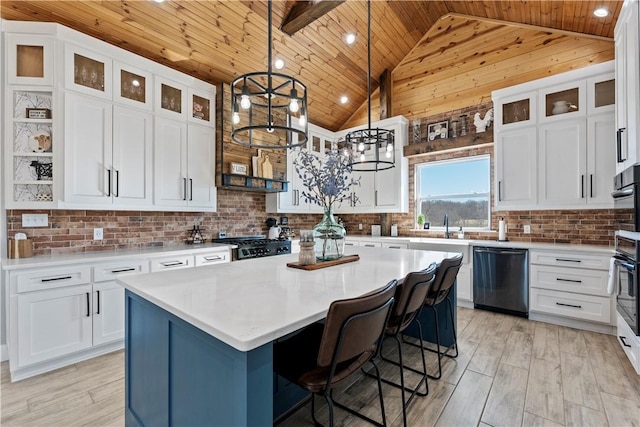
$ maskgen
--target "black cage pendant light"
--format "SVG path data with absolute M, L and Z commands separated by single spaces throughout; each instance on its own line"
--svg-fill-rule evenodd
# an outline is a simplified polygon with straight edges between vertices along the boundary
M 367 81 L 368 103 L 368 127 L 350 132 L 346 135 L 345 141 L 347 149 L 350 155 L 352 169 L 355 171 L 370 171 L 374 172 L 389 169 L 395 167 L 395 148 L 394 135 L 392 131 L 386 129 L 376 128 L 372 128 L 371 123 L 371 0 L 368 1 L 368 31 L 367 46 L 368 56 Z
M 268 0 L 268 72 L 254 72 L 243 75 L 235 79 L 231 84 L 232 130 L 232 140 L 244 146 L 259 148 L 276 149 L 294 148 L 306 144 L 308 132 L 307 115 L 307 91 L 306 86 L 296 79 L 281 73 L 273 73 L 272 68 L 272 1 Z

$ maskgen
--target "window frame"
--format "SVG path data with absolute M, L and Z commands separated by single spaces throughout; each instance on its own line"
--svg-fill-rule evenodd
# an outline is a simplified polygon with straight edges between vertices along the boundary
M 492 202 L 491 171 L 491 155 L 487 153 L 464 157 L 446 159 L 416 163 L 414 166 L 414 224 L 417 230 L 424 230 L 422 231 L 435 230 L 439 231 L 445 229 L 444 224 L 434 226 L 432 223 L 429 229 L 425 230 L 417 228 L 417 218 L 420 213 L 420 207 L 423 200 L 419 197 L 420 193 L 420 172 L 421 168 L 431 166 L 448 163 L 450 164 L 467 162 L 477 160 L 487 160 L 488 164 L 488 172 L 487 181 L 488 193 L 456 194 L 448 195 L 440 197 L 449 199 L 460 198 L 468 198 L 482 196 L 486 194 L 487 198 L 487 227 L 479 227 L 465 226 L 463 229 L 473 231 L 486 231 L 491 229 L 491 207 Z M 448 227 L 451 231 L 452 226 Z

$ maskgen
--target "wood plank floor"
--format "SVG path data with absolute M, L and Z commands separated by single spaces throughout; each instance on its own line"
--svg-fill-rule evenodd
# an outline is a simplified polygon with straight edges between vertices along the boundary
M 416 398 L 408 409 L 408 425 L 413 426 L 601 426 L 640 426 L 640 378 L 635 372 L 613 336 L 572 329 L 484 311 L 458 308 L 458 329 L 460 356 L 456 359 L 444 358 L 443 379 L 429 381 L 429 396 Z M 2 363 L 0 391 L 0 425 L 5 426 L 124 426 L 124 356 L 120 351 L 15 383 L 9 383 L 8 363 Z M 376 381 L 356 374 L 335 393 L 335 398 L 375 418 L 380 417 Z M 402 426 L 400 390 L 386 385 L 383 389 L 389 425 Z M 311 426 L 310 407 L 308 403 L 281 423 L 283 427 Z M 365 423 L 336 408 L 336 426 L 359 426 Z M 399 375 L 396 366 L 381 362 L 381 370 L 384 376 L 397 379 Z M 403 346 L 407 360 L 418 367 L 419 353 L 413 347 Z M 327 411 L 318 398 L 318 414 L 321 421 L 327 422 Z M 428 353 L 429 370 L 433 373 L 437 366 L 436 354 Z M 394 353 L 393 340 L 386 340 L 384 350 L 392 358 Z M 407 376 L 409 382 L 416 378 Z

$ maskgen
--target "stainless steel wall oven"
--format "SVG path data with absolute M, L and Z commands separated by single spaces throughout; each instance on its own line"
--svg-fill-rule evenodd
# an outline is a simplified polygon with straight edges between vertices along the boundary
M 640 335 L 640 320 L 638 317 L 638 313 L 640 306 L 640 300 L 638 299 L 639 281 L 638 269 L 640 268 L 640 233 L 636 233 L 621 231 L 617 231 L 615 238 L 615 245 L 616 251 L 615 260 L 617 275 L 615 282 L 616 308 L 618 312 L 636 335 Z
M 614 201 L 616 228 L 620 230 L 635 232 L 640 232 L 640 165 L 634 165 L 614 177 L 614 190 L 612 194 Z

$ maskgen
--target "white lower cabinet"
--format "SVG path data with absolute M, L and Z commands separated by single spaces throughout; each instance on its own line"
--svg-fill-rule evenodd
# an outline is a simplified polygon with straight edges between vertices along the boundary
M 458 300 L 463 300 L 468 301 L 472 303 L 473 299 L 472 274 L 472 267 L 468 264 L 463 264 L 459 270 L 456 281 L 457 290 L 457 294 L 456 296 Z
M 574 321 L 585 321 L 612 326 L 616 324 L 612 314 L 614 310 L 613 298 L 607 293 L 608 263 L 611 254 L 605 253 L 592 253 L 534 250 L 530 250 L 530 318 L 535 319 L 538 314 L 545 316 L 549 315 Z
M 616 313 L 617 319 L 617 335 L 618 341 L 635 370 L 640 376 L 640 337 L 636 335 L 625 321 L 620 314 Z
M 17 364 L 19 368 L 92 347 L 92 337 L 91 298 L 92 288 L 91 284 L 30 292 L 17 295 L 17 312 L 13 320 L 17 323 L 17 339 L 12 341 L 17 343 Z
M 190 268 L 194 266 L 194 256 L 190 254 L 186 255 L 177 255 L 166 257 L 159 258 L 155 259 L 151 259 L 150 264 L 150 271 L 153 272 L 186 268 Z
M 93 285 L 93 306 L 92 315 L 93 345 L 98 345 L 118 340 L 124 339 L 124 288 L 114 281 L 99 283 Z

